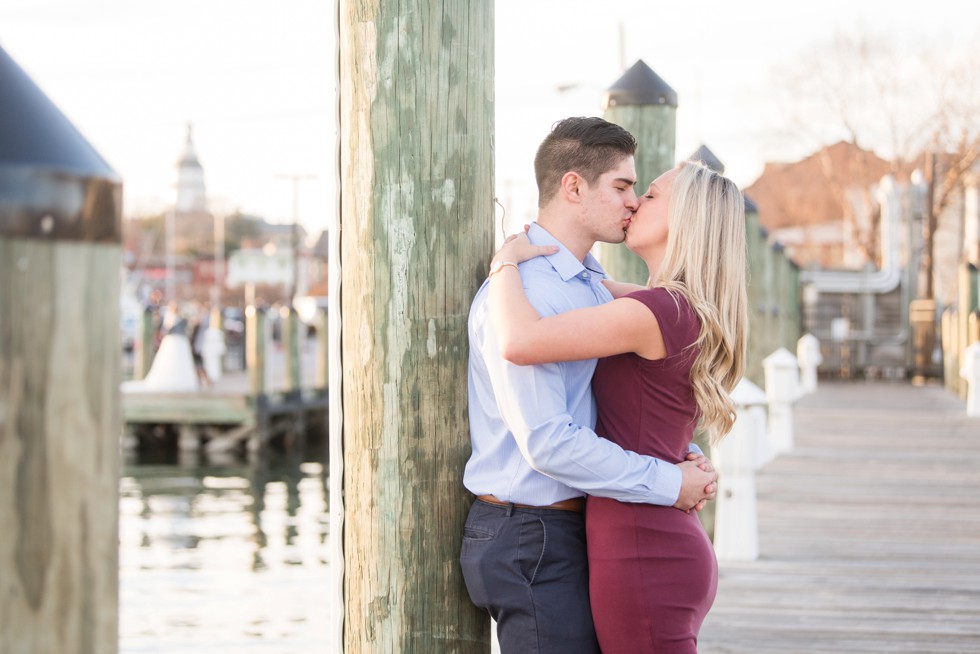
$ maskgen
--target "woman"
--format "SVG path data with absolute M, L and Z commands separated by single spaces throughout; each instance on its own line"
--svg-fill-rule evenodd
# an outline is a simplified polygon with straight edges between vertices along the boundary
M 652 182 L 627 228 L 625 244 L 646 262 L 651 276 L 649 288 L 609 282 L 614 302 L 541 319 L 525 297 L 516 266 L 505 265 L 492 277 L 490 301 L 505 358 L 516 364 L 530 364 L 601 357 L 592 382 L 599 416 L 596 432 L 628 449 L 675 462 L 683 461 L 699 421 L 715 442 L 732 428 L 734 407 L 728 395 L 744 373 L 747 319 L 745 284 L 744 199 L 734 183 L 699 163 L 685 162 Z M 590 496 L 586 516 L 592 610 L 599 642 L 604 654 L 647 652 L 664 654 L 696 652 L 697 634 L 716 593 L 717 566 L 711 545 L 695 513 L 660 506 L 623 503 Z M 493 260 L 515 264 L 550 251 L 534 247 L 522 236 L 507 241 Z

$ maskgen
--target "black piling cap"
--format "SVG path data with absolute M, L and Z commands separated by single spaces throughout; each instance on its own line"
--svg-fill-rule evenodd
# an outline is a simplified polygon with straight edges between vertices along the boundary
M 688 161 L 699 161 L 703 163 L 712 170 L 720 174 L 724 173 L 725 167 L 710 150 L 708 147 L 702 144 L 694 153 L 688 157 Z
M 60 168 L 89 177 L 117 177 L 111 168 L 74 126 L 6 52 L 0 46 L 0 165 L 8 163 Z
M 121 179 L 66 117 L 4 50 L 0 47 L 0 236 L 105 242 L 119 242 L 121 233 Z M 107 98 L 107 109 L 112 106 Z
M 679 105 L 677 93 L 661 78 L 641 60 L 639 60 L 630 68 L 611 86 L 606 90 L 603 101 L 604 110 L 616 106 L 643 105 L 663 105 L 675 108 Z

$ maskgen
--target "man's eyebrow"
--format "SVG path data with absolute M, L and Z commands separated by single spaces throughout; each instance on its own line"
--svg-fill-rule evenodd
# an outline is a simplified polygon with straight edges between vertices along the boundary
M 638 180 L 634 179 L 626 178 L 620 177 L 622 178 L 618 178 L 614 181 L 618 182 L 622 182 L 627 184 L 631 186 L 635 186 Z

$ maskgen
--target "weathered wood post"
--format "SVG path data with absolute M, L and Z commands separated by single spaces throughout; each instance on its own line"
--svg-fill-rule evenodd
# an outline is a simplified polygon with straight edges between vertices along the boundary
M 775 281 L 775 294 L 773 298 L 773 318 L 775 322 L 774 329 L 778 343 L 789 350 L 795 347 L 802 332 L 801 317 L 800 269 L 787 254 L 785 246 L 777 240 L 773 245 Z
M 959 374 L 960 362 L 959 313 L 955 307 L 948 307 L 941 313 L 941 342 L 943 346 L 943 358 L 942 363 L 944 386 L 952 392 L 958 393 L 960 381 Z
M 267 345 L 266 330 L 266 312 L 262 309 L 250 304 L 245 310 L 246 324 L 245 330 L 246 336 L 246 366 L 249 376 L 251 393 L 255 396 L 266 394 L 266 349 Z
M 248 450 L 252 452 L 259 450 L 267 433 L 268 423 L 268 416 L 266 406 L 267 381 L 266 374 L 266 353 L 267 345 L 266 310 L 251 304 L 246 307 L 245 314 L 245 348 L 246 368 L 249 376 L 250 392 L 254 399 L 256 414 L 256 428 L 247 443 Z
M 314 388 L 319 391 L 327 390 L 328 386 L 329 365 L 328 358 L 329 343 L 328 336 L 328 316 L 326 311 L 322 309 L 317 309 L 315 320 L 316 328 L 316 360 Z
M 284 388 L 287 393 L 298 393 L 301 388 L 300 351 L 300 322 L 296 310 L 285 306 L 280 309 L 281 331 L 281 341 L 284 360 Z
M 764 281 L 765 252 L 768 248 L 766 231 L 761 227 L 758 206 L 748 197 L 744 195 L 744 203 L 746 227 L 747 261 L 748 270 L 747 281 L 747 290 L 749 325 L 749 331 L 747 349 L 747 364 L 745 376 L 757 385 L 764 385 L 762 362 L 771 345 L 764 327 L 766 310 L 764 290 L 760 282 Z
M 134 361 L 133 380 L 143 380 L 150 370 L 154 356 L 155 326 L 154 322 L 155 318 L 152 307 L 146 307 L 141 315 L 139 330 L 134 345 Z
M 43 652 L 117 652 L 118 612 L 118 456 L 121 432 L 119 392 L 121 349 L 119 307 L 121 252 L 121 184 L 118 176 L 4 51 L 0 49 L 0 402 L 0 653 L 31 654 Z
M 305 439 L 305 417 L 302 408 L 302 396 L 300 358 L 300 338 L 301 326 L 299 316 L 296 309 L 285 306 L 280 309 L 282 351 L 284 359 L 284 390 L 288 403 L 294 407 L 291 412 L 291 435 L 288 441 L 292 447 L 301 445 Z
M 641 192 L 656 177 L 673 167 L 675 156 L 677 93 L 642 60 L 637 60 L 605 93 L 603 99 L 603 118 L 623 127 L 632 133 L 639 144 L 635 158 L 637 175 L 637 191 Z M 599 255 L 602 265 L 612 278 L 623 281 L 644 284 L 648 281 L 648 270 L 643 261 L 621 244 L 600 244 Z
M 313 388 L 319 393 L 325 392 L 329 383 L 330 369 L 330 360 L 328 355 L 330 350 L 330 341 L 327 337 L 329 321 L 326 309 L 317 309 L 315 318 L 313 319 L 316 326 L 316 366 L 313 381 Z
M 462 485 L 462 471 L 469 452 L 467 413 L 467 316 L 471 299 L 486 273 L 493 242 L 493 3 L 462 0 L 341 0 L 340 5 L 341 292 L 343 433 L 331 433 L 331 440 L 343 438 L 343 534 L 331 523 L 331 538 L 344 538 L 344 650 L 350 652 L 436 653 L 489 651 L 489 618 L 470 603 L 463 584 L 458 562 L 463 523 L 471 498 Z M 336 494 L 336 469 L 331 465 L 331 500 Z

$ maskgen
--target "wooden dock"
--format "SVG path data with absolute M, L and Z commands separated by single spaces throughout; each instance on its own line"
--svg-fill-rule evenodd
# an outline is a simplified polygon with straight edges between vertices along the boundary
M 196 449 L 203 445 L 214 451 L 225 450 L 245 441 L 252 450 L 289 431 L 300 440 L 307 426 L 306 416 L 324 414 L 328 409 L 327 388 L 317 388 L 315 360 L 318 354 L 314 339 L 305 339 L 301 346 L 300 389 L 288 390 L 285 369 L 285 355 L 279 347 L 269 347 L 265 352 L 265 392 L 257 395 L 252 388 L 248 370 L 227 372 L 212 385 L 193 392 L 154 392 L 122 393 L 122 415 L 129 435 L 126 447 L 136 447 L 140 439 L 151 432 L 147 429 L 159 425 L 172 425 L 180 431 L 179 446 L 184 449 Z M 289 418 L 284 424 L 275 424 L 279 417 Z
M 966 418 L 964 402 L 941 387 L 856 382 L 824 384 L 794 407 L 795 448 L 762 468 L 757 476 L 760 552 L 757 562 L 721 563 L 718 597 L 701 631 L 700 654 L 794 654 L 980 652 L 980 419 Z

